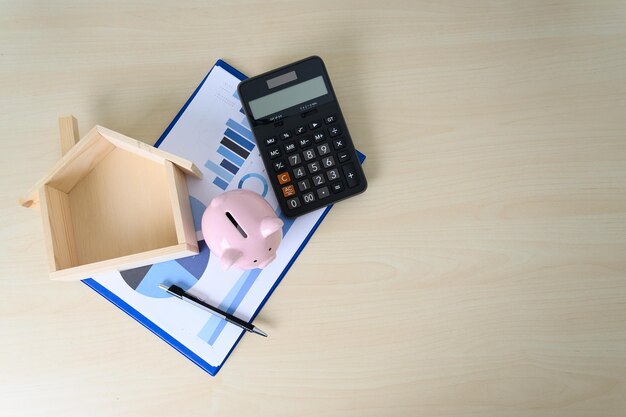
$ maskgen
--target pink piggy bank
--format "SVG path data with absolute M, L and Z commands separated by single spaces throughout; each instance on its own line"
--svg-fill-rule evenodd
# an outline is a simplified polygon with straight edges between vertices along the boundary
M 232 266 L 242 269 L 264 268 L 276 258 L 276 251 L 282 239 L 282 228 L 283 224 L 267 201 L 257 193 L 251 191 L 238 189 L 226 192 L 213 199 L 203 214 L 201 225 L 204 238 L 211 252 L 220 258 L 223 269 L 228 269 Z

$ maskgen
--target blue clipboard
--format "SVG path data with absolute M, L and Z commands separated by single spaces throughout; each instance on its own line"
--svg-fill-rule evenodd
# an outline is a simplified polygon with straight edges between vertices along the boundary
M 115 305 L 175 349 L 212 376 L 216 375 L 246 332 L 242 332 L 224 360 L 221 365 L 212 365 L 201 358 L 183 344 L 150 320 L 115 294 L 90 277 L 81 281 Z M 156 148 L 160 145 L 185 111 L 196 95 L 215 66 L 222 68 L 240 80 L 246 79 L 247 77 L 224 61 L 220 59 L 207 74 L 154 145 Z M 330 204 L 324 211 L 319 219 L 289 262 L 252 316 L 251 321 L 255 318 L 290 268 L 329 211 L 333 207 Z M 357 152 L 361 163 L 364 161 L 365 157 L 363 154 Z

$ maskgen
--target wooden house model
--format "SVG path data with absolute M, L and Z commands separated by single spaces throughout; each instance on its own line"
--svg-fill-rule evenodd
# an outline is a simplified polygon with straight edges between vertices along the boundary
M 201 173 L 193 163 L 103 127 L 95 126 L 77 144 L 78 131 L 75 117 L 60 118 L 63 157 L 21 202 L 24 207 L 41 208 L 45 244 L 49 261 L 50 278 L 57 280 L 79 280 L 99 272 L 127 269 L 197 254 L 198 250 L 185 175 L 201 177 Z

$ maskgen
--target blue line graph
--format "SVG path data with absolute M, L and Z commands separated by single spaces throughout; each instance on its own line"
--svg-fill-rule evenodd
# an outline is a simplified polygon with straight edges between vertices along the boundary
M 252 269 L 244 272 L 219 306 L 220 309 L 225 310 L 230 314 L 234 313 L 262 271 L 261 269 Z M 211 316 L 205 325 L 198 334 L 199 339 L 206 341 L 211 347 L 218 338 L 228 322 L 215 316 Z M 293 224 L 294 220 L 285 217 L 278 208 L 277 213 L 284 223 L 282 232 L 284 237 Z
M 234 313 L 258 277 L 262 270 L 260 269 L 252 269 L 243 273 L 224 299 L 219 306 L 220 309 L 225 310 L 231 314 Z M 212 315 L 198 334 L 199 339 L 206 341 L 211 347 L 218 338 L 228 322 Z M 263 188 L 262 197 L 266 196 L 269 190 L 269 186 L 266 179 L 263 175 L 256 173 L 248 173 L 242 177 L 238 184 L 238 189 L 243 189 L 245 184 L 251 179 L 255 179 L 258 185 L 259 180 Z M 277 214 L 284 223 L 282 233 L 284 238 L 295 220 L 286 218 L 278 207 Z M 248 190 L 253 185 L 246 187 Z

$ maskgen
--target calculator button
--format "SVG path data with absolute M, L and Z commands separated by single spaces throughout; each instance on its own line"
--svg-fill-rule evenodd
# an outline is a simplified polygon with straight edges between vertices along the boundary
M 277 175 L 278 180 L 281 185 L 284 184 L 285 184 L 291 181 L 291 179 L 288 172 L 284 172 L 282 173 Z
M 336 151 L 345 147 L 345 140 L 342 138 L 338 138 L 333 140 L 333 146 Z
M 297 154 L 295 154 L 288 156 L 288 158 L 290 166 L 294 166 L 299 164 L 301 163 L 301 159 L 300 155 L 296 153 Z
M 293 185 L 289 185 L 289 186 L 282 187 L 282 190 L 284 197 L 289 197 L 295 195 L 295 189 Z
M 307 166 L 310 173 L 313 174 L 321 170 L 321 168 L 319 162 L 315 161 L 315 162 L 308 164 Z
M 285 150 L 287 153 L 291 153 L 295 151 L 296 151 L 296 143 L 294 142 L 290 142 L 284 145 Z
M 304 157 L 304 160 L 307 161 L 311 160 L 315 158 L 315 152 L 311 149 L 307 150 L 306 149 L 303 153 Z
M 299 139 L 299 145 L 301 148 L 305 148 L 311 145 L 311 139 L 308 137 L 304 137 Z
M 328 187 L 323 187 L 317 190 L 317 192 L 318 198 L 321 199 L 328 197 L 330 194 Z
M 327 116 L 324 120 L 326 124 L 330 124 L 335 122 L 336 120 L 336 116 L 334 115 L 329 115 L 331 116 Z
M 339 152 L 337 155 L 340 164 L 347 161 L 350 160 L 350 153 L 346 151 L 342 151 L 344 152 Z
M 293 209 L 299 208 L 301 204 L 299 199 L 298 197 L 294 197 L 294 198 L 287 200 L 287 204 L 288 208 Z
M 274 171 L 279 172 L 285 169 L 286 167 L 286 166 L 283 160 L 281 160 L 273 162 Z
M 323 144 L 322 144 L 317 147 L 318 153 L 321 156 L 325 155 L 329 153 L 330 153 L 330 148 L 329 144 L 325 143 Z
M 342 182 L 338 182 L 331 184 L 331 188 L 334 193 L 338 193 L 344 190 L 344 187 Z
M 306 174 L 304 167 L 296 167 L 298 168 L 294 168 L 294 177 L 297 179 L 304 177 Z
M 325 140 L 326 138 L 326 134 L 323 132 L 318 132 L 313 135 L 314 142 L 320 142 Z
M 324 176 L 320 174 L 313 176 L 312 179 L 314 186 L 319 186 L 325 183 Z
M 318 119 L 317 121 L 313 121 L 310 123 L 309 124 L 309 128 L 312 130 L 319 128 L 321 125 L 321 123 Z
M 276 137 L 269 137 L 271 138 L 266 138 L 265 141 L 266 146 L 276 145 L 277 141 Z
M 333 181 L 339 179 L 340 176 L 339 175 L 338 169 L 335 168 L 326 172 L 327 178 L 328 176 L 329 181 Z
M 310 183 L 308 179 L 303 179 L 305 180 L 300 181 L 297 183 L 298 187 L 298 189 L 302 192 L 304 192 L 311 188 L 310 185 Z
M 304 201 L 305 205 L 306 204 L 312 203 L 315 199 L 315 198 L 312 192 L 311 192 L 304 194 L 302 197 Z
M 280 138 L 283 140 L 289 139 L 293 136 L 292 135 L 291 131 L 288 131 L 281 133 Z
M 304 125 L 296 127 L 295 131 L 295 135 L 299 135 L 305 132 L 306 132 L 306 127 Z
M 275 148 L 269 151 L 269 155 L 271 159 L 274 159 L 281 156 L 281 153 L 279 148 Z
M 322 164 L 324 167 L 325 168 L 329 168 L 335 165 L 335 162 L 333 157 L 332 156 L 328 156 L 328 157 L 322 159 Z
M 353 163 L 349 163 L 342 166 L 343 172 L 347 182 L 349 188 L 353 188 L 359 184 L 359 178 L 357 172 L 356 172 Z
M 331 137 L 335 137 L 341 134 L 341 130 L 337 126 L 333 126 L 328 129 L 328 131 Z

